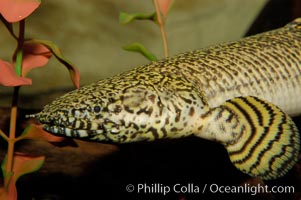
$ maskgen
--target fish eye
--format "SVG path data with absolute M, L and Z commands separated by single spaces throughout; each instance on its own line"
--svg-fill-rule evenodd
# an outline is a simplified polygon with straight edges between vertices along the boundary
M 101 109 L 100 106 L 94 106 L 94 112 L 96 112 L 96 113 L 100 112 Z

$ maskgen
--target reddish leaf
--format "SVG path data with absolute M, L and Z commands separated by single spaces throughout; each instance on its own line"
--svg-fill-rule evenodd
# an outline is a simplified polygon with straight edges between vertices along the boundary
M 44 130 L 43 131 L 42 125 L 30 124 L 23 132 L 21 136 L 17 139 L 20 140 L 25 138 L 32 139 L 38 139 L 45 140 L 49 142 L 61 142 L 65 140 L 65 138 L 63 137 L 55 136 L 49 133 Z
M 16 182 L 17 181 L 19 177 L 25 174 L 33 172 L 38 170 L 39 169 L 40 169 L 44 162 L 45 158 L 45 156 L 33 156 L 27 155 L 20 153 L 15 153 L 14 158 L 13 172 L 14 172 L 13 178 Z
M 6 170 L 7 158 L 6 156 L 2 164 L 2 170 L 5 177 L 13 177 L 10 179 L 15 183 L 18 179 L 19 177 L 25 174 L 33 172 L 38 170 L 43 165 L 45 158 L 45 156 L 33 156 L 27 155 L 23 153 L 17 152 L 15 152 L 13 160 L 13 170 L 12 168 L 13 173 L 12 176 Z
M 80 86 L 80 82 L 79 84 L 80 79 L 80 75 L 78 69 L 69 61 L 64 57 L 57 45 L 50 41 L 44 40 L 30 39 L 32 40 L 28 40 L 28 42 L 38 43 L 47 47 L 58 60 L 68 69 L 72 80 L 76 88 L 79 88 Z
M 6 86 L 15 86 L 30 85 L 32 84 L 32 80 L 28 78 L 18 76 L 15 72 L 13 66 L 9 63 L 0 59 L 0 84 Z
M 33 43 L 25 42 L 23 46 L 23 52 L 22 71 L 22 75 L 23 77 L 31 70 L 38 67 L 41 67 L 47 64 L 52 55 L 48 48 L 47 49 L 44 45 L 37 43 Z
M 168 17 L 167 16 L 167 14 L 172 5 L 174 1 L 175 0 L 157 0 L 159 7 L 160 11 L 164 18 Z
M 39 0 L 0 0 L 0 12 L 5 19 L 9 22 L 14 23 L 12 22 L 17 22 L 21 20 L 22 20 L 28 16 L 40 5 L 41 1 Z
M 9 184 L 7 191 L 4 187 L 0 188 L 0 199 L 7 200 L 17 200 L 17 192 L 16 185 L 14 184 Z
M 0 199 L 7 199 L 7 191 L 3 188 L 5 187 L 1 187 L 0 190 Z
M 10 173 L 6 171 L 7 159 L 7 155 L 1 165 L 1 166 L 4 177 L 5 180 L 8 181 L 7 195 L 7 199 L 12 200 L 13 200 L 17 199 L 17 195 L 16 184 L 17 181 L 22 175 L 27 174 L 36 171 L 43 165 L 45 158 L 45 156 L 32 156 L 26 155 L 22 153 L 17 153 L 17 151 L 14 155 L 13 162 L 13 170 L 12 168 L 13 173 Z

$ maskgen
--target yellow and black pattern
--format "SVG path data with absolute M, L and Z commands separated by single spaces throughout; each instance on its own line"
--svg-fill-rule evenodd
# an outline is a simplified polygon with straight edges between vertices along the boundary
M 218 141 L 225 145 L 234 164 L 245 173 L 267 179 L 276 178 L 283 175 L 296 161 L 299 148 L 299 136 L 295 126 L 289 117 L 285 113 L 292 115 L 301 115 L 301 20 L 297 19 L 291 23 L 281 28 L 249 37 L 239 40 L 184 53 L 144 65 L 127 72 L 87 85 L 66 94 L 45 106 L 41 112 L 31 116 L 37 118 L 43 125 L 44 129 L 54 134 L 102 142 L 123 143 L 185 137 L 193 134 L 206 139 Z M 256 98 L 243 96 L 256 96 Z
M 295 125 L 289 116 L 280 110 L 279 108 L 272 104 L 254 97 L 233 98 L 222 105 L 222 106 L 226 107 L 238 115 L 240 123 L 245 123 L 245 128 L 242 135 L 238 136 L 235 142 L 226 144 L 225 145 L 230 157 L 230 159 L 235 166 L 242 171 L 252 176 L 259 177 L 265 179 L 273 179 L 283 176 L 297 161 L 299 152 L 300 138 L 299 133 Z

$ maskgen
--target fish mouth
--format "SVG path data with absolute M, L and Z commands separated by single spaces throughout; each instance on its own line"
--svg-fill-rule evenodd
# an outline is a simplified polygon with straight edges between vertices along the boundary
M 109 138 L 104 134 L 104 130 L 94 130 L 78 129 L 74 129 L 66 127 L 60 126 L 53 124 L 43 124 L 43 129 L 55 135 L 63 136 L 73 138 L 84 139 L 88 139 L 95 138 L 95 140 L 104 141 L 109 141 Z
M 102 129 L 85 129 L 80 127 L 81 123 L 79 123 L 78 127 L 74 127 L 75 124 L 73 124 L 75 120 L 74 121 L 66 120 L 62 120 L 63 118 L 61 114 L 60 113 L 56 113 L 50 116 L 44 115 L 43 116 L 43 112 L 42 112 L 34 114 L 26 115 L 26 118 L 34 118 L 38 120 L 42 125 L 43 129 L 48 132 L 55 135 L 67 137 L 71 138 L 86 139 L 97 138 L 97 140 L 104 140 L 104 141 L 108 140 L 105 133 L 106 131 Z

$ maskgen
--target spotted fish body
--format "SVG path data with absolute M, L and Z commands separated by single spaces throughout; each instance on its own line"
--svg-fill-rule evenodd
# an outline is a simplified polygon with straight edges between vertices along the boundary
M 78 138 L 107 142 L 119 143 L 134 142 L 145 140 L 149 141 L 166 138 L 178 138 L 193 135 L 203 138 L 216 141 L 224 144 L 234 165 L 239 169 L 248 174 L 265 179 L 273 179 L 284 175 L 297 161 L 300 140 L 298 130 L 288 115 L 297 115 L 301 113 L 301 61 L 301 18 L 279 29 L 231 42 L 181 54 L 142 66 L 116 76 L 96 82 L 65 94 L 48 105 L 39 113 L 31 116 L 38 118 L 46 130 L 52 133 Z

